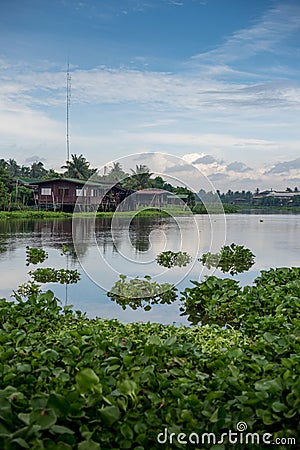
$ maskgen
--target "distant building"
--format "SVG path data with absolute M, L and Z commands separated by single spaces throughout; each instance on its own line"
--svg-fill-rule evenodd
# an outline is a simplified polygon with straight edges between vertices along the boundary
M 132 196 L 132 206 L 134 202 L 134 206 L 133 209 L 137 209 L 141 207 L 151 207 L 155 208 L 166 207 L 169 205 L 184 205 L 188 198 L 188 194 L 180 194 L 180 195 L 169 192 L 165 190 L 155 189 L 145 189 L 143 190 L 139 190 L 134 192 Z
M 133 211 L 144 207 L 155 208 L 165 207 L 168 203 L 167 195 L 167 191 L 162 190 L 158 189 L 145 189 L 143 190 L 131 191 L 131 195 L 127 197 L 125 201 L 120 206 L 120 210 L 129 210 Z
M 298 192 L 283 191 L 269 190 L 265 190 L 267 191 L 260 192 L 260 193 L 253 196 L 253 201 L 254 205 L 267 204 L 269 199 L 269 203 L 275 202 L 280 205 L 286 205 L 294 203 L 295 197 L 300 197 L 300 193 Z

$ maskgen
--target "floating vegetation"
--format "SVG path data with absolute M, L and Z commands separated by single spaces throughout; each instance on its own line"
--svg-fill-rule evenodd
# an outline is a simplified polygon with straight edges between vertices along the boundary
M 48 253 L 43 249 L 41 249 L 33 247 L 26 246 L 26 265 L 29 266 L 29 264 L 36 264 L 43 263 L 48 257 Z
M 156 260 L 159 265 L 169 268 L 176 266 L 179 267 L 183 267 L 187 265 L 191 260 L 191 256 L 186 252 L 182 252 L 180 251 L 176 252 L 170 251 L 164 251 L 166 252 L 162 252 L 157 256 Z
M 199 259 L 200 262 L 209 269 L 212 267 L 220 268 L 222 272 L 227 272 L 232 275 L 246 271 L 250 269 L 253 265 L 255 256 L 250 249 L 232 243 L 231 245 L 225 246 L 222 247 L 220 252 L 215 254 L 209 252 L 202 255 Z
M 31 276 L 36 282 L 45 283 L 49 283 L 72 284 L 76 283 L 80 280 L 80 276 L 79 272 L 75 269 L 75 270 L 62 269 L 46 268 L 39 268 L 34 271 L 28 272 Z
M 62 244 L 61 252 L 61 256 L 70 254 L 71 251 L 68 245 L 64 244 Z
M 138 278 L 134 278 L 127 281 L 127 276 L 122 274 L 121 273 L 120 278 L 106 295 L 115 301 L 125 310 L 128 305 L 135 310 L 140 307 L 143 307 L 145 311 L 149 311 L 151 309 L 151 305 L 158 304 L 170 304 L 177 299 L 177 290 L 175 286 L 169 283 L 164 283 L 160 284 L 151 280 L 151 277 L 146 275 L 143 279 Z

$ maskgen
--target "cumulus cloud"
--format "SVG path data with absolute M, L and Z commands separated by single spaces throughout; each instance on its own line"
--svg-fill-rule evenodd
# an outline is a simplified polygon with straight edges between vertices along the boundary
M 38 155 L 33 155 L 29 157 L 28 156 L 25 160 L 25 163 L 31 163 L 39 161 L 40 162 L 45 162 L 46 160 L 46 159 Z
M 267 174 L 276 174 L 276 173 L 280 174 L 289 172 L 295 169 L 300 169 L 300 157 L 293 160 L 280 162 L 274 165 L 272 168 L 265 172 Z
M 173 173 L 186 172 L 193 171 L 193 166 L 188 164 L 185 164 L 181 165 L 177 165 L 170 167 L 166 168 L 164 172 L 164 173 L 168 174 Z
M 218 161 L 212 156 L 210 155 L 206 155 L 199 158 L 194 161 L 193 160 L 193 164 L 211 164 Z
M 236 161 L 227 165 L 226 168 L 227 170 L 237 172 L 247 172 L 253 170 L 245 164 L 241 162 Z
M 207 155 L 199 154 L 197 159 L 197 153 L 183 155 L 183 160 L 191 162 L 198 160 L 210 161 L 212 158 L 205 158 L 206 156 L 214 158 L 214 162 L 211 164 L 196 164 L 195 166 L 201 174 L 209 179 L 213 183 L 214 189 L 218 189 L 224 192 L 229 189 L 238 190 L 249 190 L 254 191 L 258 187 L 261 189 L 285 189 L 286 186 L 299 184 L 300 178 L 294 175 L 284 178 L 282 177 L 282 173 L 271 173 L 267 168 L 258 167 L 254 170 L 243 163 L 238 161 L 228 162 L 230 161 L 221 161 L 213 155 Z M 298 163 L 298 159 L 294 161 L 293 167 L 295 167 Z M 187 166 L 183 168 L 187 174 Z M 175 167 L 170 170 L 175 172 Z M 195 175 L 191 172 L 191 176 Z M 198 180 L 194 180 L 196 184 Z M 199 181 L 197 186 L 200 186 Z
M 214 182 L 216 181 L 225 180 L 223 179 L 228 179 L 229 175 L 224 173 L 214 173 L 209 175 L 209 179 Z

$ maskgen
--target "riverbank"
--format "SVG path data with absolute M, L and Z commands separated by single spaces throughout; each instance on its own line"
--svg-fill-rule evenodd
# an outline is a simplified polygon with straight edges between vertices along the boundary
M 91 218 L 95 216 L 95 213 L 87 212 L 78 213 L 74 213 L 47 211 L 28 210 L 24 211 L 0 211 L 0 220 L 29 220 L 42 219 L 46 220 L 57 219 L 69 219 L 74 217 Z M 171 210 L 169 214 L 165 212 L 157 210 L 150 210 L 137 211 L 115 212 L 97 212 L 95 217 L 111 218 L 115 215 L 127 217 L 132 217 L 133 213 L 138 213 L 139 217 L 163 216 L 167 216 L 171 214 Z
M 238 213 L 253 214 L 257 214 L 280 213 L 278 214 L 300 213 L 300 207 L 266 207 L 250 206 L 248 207 L 224 204 L 223 208 L 219 205 L 196 205 L 191 212 L 194 214 L 233 214 Z M 74 217 L 92 218 L 96 214 L 91 212 L 74 213 L 34 210 L 20 210 L 16 211 L 0 211 L 0 220 L 13 220 L 17 219 L 22 220 L 36 220 L 66 219 Z M 132 217 L 138 214 L 139 217 L 161 217 L 174 216 L 172 217 L 187 215 L 191 214 L 190 210 L 185 211 L 181 208 L 172 207 L 166 211 L 152 208 L 144 209 L 140 211 L 106 212 L 97 212 L 95 217 L 111 218 L 115 215 L 122 217 Z
M 270 213 L 277 214 L 275 213 L 282 214 L 299 214 L 300 212 L 300 206 L 281 207 L 269 206 L 264 207 L 262 206 L 246 206 L 248 207 L 242 206 L 244 207 L 238 207 L 238 211 L 236 211 L 240 213 L 251 214 L 266 214 Z
M 164 217 L 173 216 L 171 217 L 190 215 L 191 213 L 196 214 L 219 214 L 225 212 L 227 214 L 238 212 L 238 208 L 231 205 L 224 205 L 224 211 L 220 205 L 208 205 L 206 210 L 205 206 L 199 207 L 197 205 L 192 211 L 189 209 L 185 210 L 181 207 L 172 206 L 164 210 L 152 208 L 130 211 L 123 211 L 97 212 L 95 217 L 104 218 L 111 218 L 116 215 L 120 217 L 132 217 L 137 215 L 142 218 L 147 217 Z M 82 212 L 70 213 L 58 211 L 56 212 L 52 211 L 30 210 L 20 210 L 16 211 L 0 211 L 0 220 L 10 220 L 15 219 L 26 220 L 43 219 L 47 220 L 54 219 L 65 219 L 74 217 L 91 218 L 95 216 L 95 212 Z

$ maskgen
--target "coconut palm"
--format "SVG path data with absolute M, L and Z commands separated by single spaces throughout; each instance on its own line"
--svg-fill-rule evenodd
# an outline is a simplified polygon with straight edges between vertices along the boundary
M 123 183 L 124 187 L 128 189 L 136 190 L 140 190 L 150 188 L 153 186 L 153 180 L 151 180 L 151 176 L 154 174 L 150 172 L 149 168 L 145 165 L 141 164 L 140 165 L 136 165 L 135 171 L 134 169 L 130 169 L 132 173 L 132 175 L 125 179 Z
M 47 175 L 47 171 L 44 167 L 44 164 L 41 162 L 34 162 L 33 164 L 32 162 L 30 169 L 30 173 L 29 175 L 33 178 L 42 178 L 46 176 Z
M 67 164 L 61 167 L 67 169 L 64 175 L 66 177 L 86 180 L 93 175 L 96 171 L 96 169 L 90 169 L 90 164 L 82 154 L 78 156 L 75 154 L 71 154 L 72 160 L 65 163 Z
M 10 158 L 7 162 L 7 164 L 6 168 L 9 175 L 9 176 L 14 177 L 18 176 L 20 173 L 20 167 L 15 160 Z
M 125 178 L 126 176 L 126 174 L 122 168 L 121 164 L 118 162 L 113 162 L 113 164 L 110 168 L 110 170 L 107 176 L 110 180 L 117 181 L 119 181 Z

